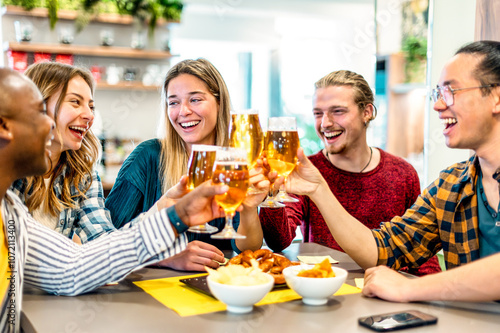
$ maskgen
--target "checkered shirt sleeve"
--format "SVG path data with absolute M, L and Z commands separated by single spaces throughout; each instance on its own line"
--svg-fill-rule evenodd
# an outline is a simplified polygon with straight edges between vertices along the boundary
M 105 208 L 103 190 L 101 181 L 96 171 L 94 171 L 92 175 L 92 181 L 90 186 L 86 193 L 86 198 L 81 199 L 79 207 L 75 209 L 76 218 L 74 231 L 84 243 L 97 238 L 115 229 L 112 223 L 109 211 Z
M 441 172 L 440 176 L 418 197 L 414 205 L 401 217 L 395 217 L 389 222 L 381 223 L 380 229 L 372 230 L 379 250 L 379 256 L 378 265 L 385 265 L 396 269 L 406 266 L 418 267 L 443 248 L 447 267 L 452 268 L 479 258 L 477 227 L 477 197 L 474 190 L 474 183 L 476 179 L 476 160 L 474 156 L 468 161 L 459 163 Z

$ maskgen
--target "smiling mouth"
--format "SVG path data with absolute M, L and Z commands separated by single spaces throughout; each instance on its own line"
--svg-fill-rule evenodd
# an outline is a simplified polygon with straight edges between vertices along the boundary
M 75 126 L 70 126 L 69 129 L 73 131 L 78 132 L 80 136 L 83 136 L 86 132 L 88 128 L 89 127 Z
M 444 118 L 440 120 L 442 121 L 441 122 L 445 127 L 445 129 L 448 129 L 455 125 L 457 123 L 457 119 L 455 118 Z
M 344 132 L 342 131 L 333 131 L 331 132 L 323 132 L 323 136 L 327 139 L 331 139 L 335 138 L 339 136 Z
M 200 123 L 200 121 L 190 121 L 192 122 L 179 123 L 179 124 L 182 128 L 186 128 L 185 129 L 194 127 Z
M 48 140 L 46 142 L 45 149 L 49 156 L 51 156 L 51 152 L 50 148 L 52 145 L 52 140 L 54 139 L 54 135 L 52 134 Z

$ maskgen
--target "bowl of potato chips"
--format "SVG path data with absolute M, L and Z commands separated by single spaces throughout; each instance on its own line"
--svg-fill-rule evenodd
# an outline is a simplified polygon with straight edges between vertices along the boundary
M 227 311 L 235 313 L 245 313 L 253 311 L 253 305 L 260 301 L 274 286 L 274 278 L 269 274 L 264 273 L 259 269 L 255 267 L 244 267 L 240 265 L 231 265 L 227 266 L 222 266 L 216 270 L 207 268 L 208 273 L 207 282 L 209 288 L 212 294 L 220 301 L 227 305 Z
M 326 260 L 319 264 L 313 265 L 302 264 L 297 266 L 291 266 L 284 269 L 283 272 L 287 285 L 298 294 L 302 297 L 303 304 L 312 305 L 323 305 L 327 303 L 329 297 L 338 291 L 347 278 L 347 271 L 341 268 L 332 267 L 327 258 Z

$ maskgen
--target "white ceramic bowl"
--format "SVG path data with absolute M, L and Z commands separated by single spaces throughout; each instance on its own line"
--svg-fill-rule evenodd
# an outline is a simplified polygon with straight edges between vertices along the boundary
M 235 313 L 245 313 L 253 311 L 253 305 L 261 300 L 274 286 L 274 278 L 269 274 L 264 274 L 269 281 L 264 284 L 249 286 L 238 286 L 218 283 L 211 279 L 211 275 L 207 276 L 207 283 L 212 294 L 220 301 L 227 305 L 227 311 Z
M 332 267 L 336 277 L 326 278 L 320 278 L 298 277 L 297 275 L 299 271 L 306 269 L 310 269 L 314 267 L 314 265 L 308 265 L 302 264 L 297 266 L 291 266 L 284 269 L 283 272 L 287 285 L 303 298 L 303 302 L 308 305 L 322 305 L 327 303 L 329 297 L 335 293 L 342 285 L 345 282 L 348 272 L 342 268 Z

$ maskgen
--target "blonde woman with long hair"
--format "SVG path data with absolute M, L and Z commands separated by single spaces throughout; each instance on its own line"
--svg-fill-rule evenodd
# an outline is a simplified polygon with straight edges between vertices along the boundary
M 172 67 L 167 74 L 163 85 L 162 98 L 165 120 L 165 136 L 161 139 L 153 139 L 141 143 L 125 161 L 119 173 L 114 186 L 106 200 L 106 207 L 110 210 L 114 225 L 118 228 L 142 212 L 164 208 L 159 200 L 169 196 L 171 192 L 185 193 L 188 158 L 193 144 L 202 144 L 228 146 L 229 141 L 230 99 L 226 85 L 218 70 L 208 61 L 202 58 L 194 60 L 184 60 Z M 243 210 L 235 216 L 234 225 L 239 233 L 246 235 L 246 239 L 230 240 L 213 240 L 206 234 L 188 233 L 189 244 L 187 249 L 177 256 L 165 260 L 160 265 L 182 270 L 204 270 L 205 265 L 216 269 L 224 260 L 224 255 L 221 249 L 231 249 L 238 251 L 249 249 L 255 250 L 261 247 L 263 237 L 257 210 L 257 206 L 263 199 L 265 194 L 248 196 L 243 205 Z M 256 168 L 256 175 L 250 181 L 262 189 L 269 189 L 269 182 L 261 168 Z M 221 230 L 224 225 L 224 219 L 216 219 L 209 223 Z
M 85 243 L 111 231 L 115 230 L 108 211 L 105 209 L 102 185 L 94 167 L 98 157 L 100 146 L 99 140 L 92 132 L 91 128 L 94 118 L 94 102 L 93 98 L 94 86 L 93 78 L 87 70 L 64 64 L 47 62 L 31 65 L 24 74 L 33 81 L 41 92 L 45 101 L 48 114 L 55 120 L 56 128 L 50 149 L 49 160 L 50 170 L 44 175 L 18 180 L 13 184 L 12 189 L 25 203 L 35 219 L 52 229 L 78 242 Z

